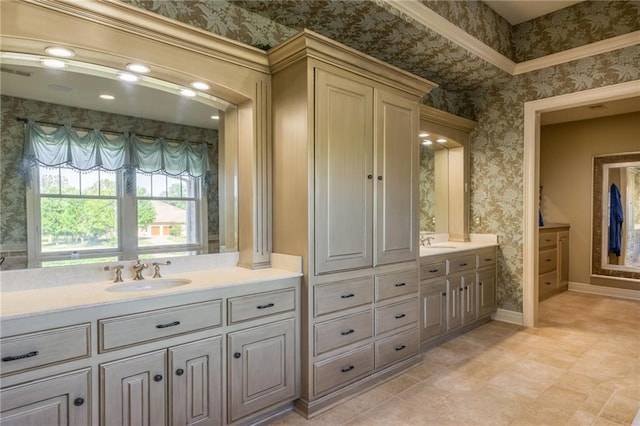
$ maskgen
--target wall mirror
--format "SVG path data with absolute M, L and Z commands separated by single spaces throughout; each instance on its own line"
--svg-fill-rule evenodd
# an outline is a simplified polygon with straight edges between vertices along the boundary
M 3 253 L 9 260 L 3 268 L 52 266 L 121 260 L 142 257 L 191 255 L 238 250 L 237 161 L 237 132 L 225 132 L 225 127 L 233 126 L 236 108 L 233 104 L 194 88 L 141 74 L 129 73 L 139 81 L 122 81 L 123 70 L 65 59 L 63 68 L 46 67 L 40 55 L 2 52 L 2 69 L 0 91 L 2 97 L 1 142 L 3 165 L 0 171 L 2 190 L 1 244 Z M 205 207 L 196 209 L 189 200 L 193 190 L 186 179 L 178 177 L 136 174 L 137 195 L 153 196 L 154 200 L 138 201 L 138 227 L 130 234 L 137 234 L 138 253 L 126 253 L 119 241 L 132 235 L 117 236 L 116 228 L 122 228 L 121 204 L 116 211 L 106 212 L 107 207 L 97 207 L 104 213 L 97 216 L 104 222 L 92 224 L 93 231 L 79 226 L 68 206 L 56 213 L 41 206 L 24 206 L 30 203 L 28 194 L 45 179 L 56 180 L 61 196 L 46 199 L 59 204 L 66 199 L 63 194 L 72 194 L 77 202 L 83 194 L 96 194 L 95 189 L 116 182 L 113 174 L 82 171 L 42 171 L 39 180 L 29 182 L 20 169 L 26 125 L 25 120 L 33 120 L 49 132 L 67 123 L 83 135 L 98 128 L 106 135 L 135 134 L 146 140 L 162 138 L 173 144 L 207 144 L 210 173 L 205 183 L 203 179 L 197 180 L 204 190 Z M 28 236 L 34 214 L 39 215 L 38 223 L 52 223 L 46 230 L 44 225 L 38 228 L 39 237 Z M 140 223 L 143 207 L 150 211 L 144 223 Z M 34 253 L 32 241 L 41 241 L 37 257 Z M 110 249 L 104 256 L 98 256 L 102 251 Z M 60 226 L 63 222 L 70 222 L 67 227 Z
M 594 157 L 593 165 L 592 264 L 592 275 L 603 276 L 624 279 L 640 279 L 640 152 L 634 152 Z
M 449 241 L 468 241 L 468 218 L 469 200 L 468 187 L 469 165 L 468 133 L 475 127 L 475 122 L 468 120 L 425 106 L 421 104 L 420 138 L 420 232 L 430 234 L 448 234 Z

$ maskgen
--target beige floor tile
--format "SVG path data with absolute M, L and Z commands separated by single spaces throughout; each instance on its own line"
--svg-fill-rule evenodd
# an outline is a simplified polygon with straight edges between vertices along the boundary
M 572 417 L 568 419 L 566 426 L 588 426 L 593 424 L 597 416 L 581 411 L 576 411 L 572 416 Z
M 616 392 L 605 405 L 598 418 L 600 418 L 623 425 L 630 425 L 640 409 L 640 402 L 637 400 L 631 399 L 620 395 Z
M 625 378 L 630 371 L 637 362 L 637 358 L 622 355 L 612 354 L 614 353 L 594 349 L 590 349 L 581 356 L 573 365 L 569 371 L 578 372 L 584 375 L 598 379 L 605 380 L 621 379 Z

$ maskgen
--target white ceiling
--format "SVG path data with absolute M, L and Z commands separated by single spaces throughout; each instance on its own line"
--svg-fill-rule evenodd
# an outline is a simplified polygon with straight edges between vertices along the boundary
M 516 25 L 575 4 L 583 0 L 492 0 L 484 0 L 485 5 L 486 4 L 497 13 L 503 17 L 512 25 Z

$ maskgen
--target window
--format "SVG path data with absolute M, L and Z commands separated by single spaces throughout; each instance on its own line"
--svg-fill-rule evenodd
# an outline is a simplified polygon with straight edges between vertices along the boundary
M 31 147 L 25 140 L 26 152 L 36 153 L 28 157 L 31 184 L 28 191 L 28 245 L 30 266 L 54 266 L 66 264 L 121 260 L 148 257 L 206 252 L 207 236 L 207 209 L 205 192 L 203 187 L 205 164 L 194 163 L 200 158 L 206 159 L 206 149 L 193 149 L 189 146 L 157 140 L 148 141 L 118 137 L 117 143 L 105 138 L 121 153 L 125 145 L 131 150 L 130 154 L 109 159 L 110 151 L 90 158 L 84 154 L 68 160 L 63 152 L 71 152 L 79 146 L 84 149 L 89 144 L 58 136 L 60 128 L 48 133 L 44 127 L 31 132 Z M 203 173 L 195 176 L 186 169 L 194 164 Z M 101 161 L 105 158 L 117 165 L 110 171 Z M 124 161 L 137 155 L 143 159 L 129 165 Z M 175 163 L 171 163 L 161 156 L 168 152 Z M 75 164 L 79 162 L 91 169 L 82 170 Z M 66 128 L 74 137 L 78 137 L 78 131 Z M 46 158 L 59 165 L 47 165 Z M 90 133 L 84 132 L 80 137 L 86 137 Z M 178 164 L 184 151 L 182 164 Z
M 109 261 L 180 252 L 202 252 L 206 233 L 206 203 L 202 194 L 200 180 L 187 175 L 171 176 L 160 173 L 146 173 L 138 172 L 133 176 L 136 192 L 130 195 L 125 191 L 125 171 L 81 171 L 65 166 L 54 167 L 38 165 L 33 171 L 33 178 L 38 177 L 37 182 L 31 189 L 32 221 L 29 240 L 38 265 L 51 266 L 97 260 Z

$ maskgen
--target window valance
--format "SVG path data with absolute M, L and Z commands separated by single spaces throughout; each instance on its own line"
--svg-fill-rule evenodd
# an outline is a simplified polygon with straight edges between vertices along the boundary
M 97 129 L 82 135 L 70 125 L 61 126 L 48 132 L 44 129 L 51 126 L 42 126 L 30 119 L 26 125 L 24 145 L 24 157 L 29 167 L 37 163 L 47 166 L 67 165 L 80 170 L 88 170 L 98 168 L 109 170 L 134 169 L 145 173 L 160 172 L 174 176 L 187 174 L 193 177 L 200 177 L 208 174 L 209 168 L 207 145 L 203 143 L 195 145 L 187 142 L 176 143 L 160 138 L 148 140 L 125 132 L 116 136 L 104 134 Z

